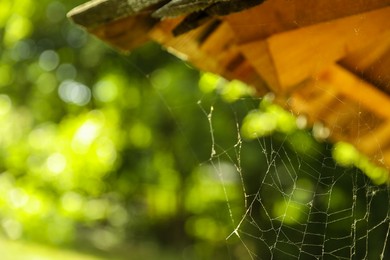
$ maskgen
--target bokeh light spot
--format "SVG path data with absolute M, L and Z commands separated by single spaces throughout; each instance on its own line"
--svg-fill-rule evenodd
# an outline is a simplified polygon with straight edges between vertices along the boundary
M 129 135 L 131 142 L 135 147 L 140 148 L 147 148 L 150 144 L 152 140 L 152 134 L 150 128 L 145 125 L 141 123 L 135 123 L 131 128 L 129 132 Z
M 106 250 L 113 247 L 114 246 L 119 242 L 117 234 L 115 234 L 111 231 L 107 229 L 99 229 L 95 231 L 91 237 L 92 243 L 98 248 L 103 249 L 101 250 Z
M 11 67 L 7 64 L 0 64 L 0 87 L 6 86 L 12 83 L 14 76 L 14 74 Z
M 0 97 L 0 116 L 9 113 L 12 107 L 12 103 L 11 100 L 8 95 L 1 94 Z
M 15 14 L 11 16 L 11 17 L 7 22 L 5 30 L 4 40 L 5 44 L 11 46 L 18 41 L 28 36 L 31 32 L 33 27 L 30 20 L 26 17 L 16 14 Z
M 84 209 L 84 213 L 87 218 L 91 220 L 94 220 L 103 219 L 106 213 L 107 207 L 108 206 L 107 201 L 106 201 L 102 199 L 95 199 L 93 200 L 89 200 L 85 205 Z
M 51 155 L 50 154 L 46 162 L 48 170 L 55 174 L 59 174 L 59 173 L 63 172 L 66 167 L 67 163 L 65 156 L 59 153 L 55 153 Z
M 66 80 L 61 83 L 58 90 L 60 98 L 65 102 L 81 106 L 87 105 L 86 104 L 90 101 L 91 97 L 91 92 L 89 88 L 83 84 L 80 83 L 72 80 Z
M 15 189 L 11 189 L 8 193 L 9 200 L 13 207 L 18 208 L 20 208 L 24 206 L 28 201 L 29 197 L 26 192 L 19 188 L 13 188 Z
M 56 76 L 59 81 L 70 80 L 74 80 L 72 79 L 76 78 L 77 72 L 76 68 L 71 64 L 67 63 L 64 63 L 59 66 L 56 72 Z
M 101 127 L 102 127 L 99 121 L 91 119 L 89 120 L 88 120 L 80 126 L 76 132 L 72 141 L 72 147 L 74 151 L 79 152 L 84 152 L 92 143 L 97 137 L 99 135 Z
M 157 69 L 159 70 L 155 70 L 151 75 L 151 82 L 152 82 L 154 87 L 161 89 L 168 87 L 171 84 L 172 80 L 172 76 L 169 72 L 168 70 L 164 69 Z
M 72 213 L 75 213 L 81 210 L 84 202 L 82 196 L 79 194 L 75 192 L 69 191 L 71 192 L 66 192 L 61 198 L 61 204 L 65 211 Z
M 22 236 L 23 230 L 22 225 L 17 221 L 13 219 L 6 219 L 2 221 L 2 226 L 5 232 L 8 237 L 9 238 L 14 240 L 18 239 Z
M 107 138 L 103 138 L 98 144 L 98 146 L 96 150 L 96 153 L 101 162 L 108 166 L 111 166 L 115 161 L 117 157 L 117 152 L 114 144 L 111 140 Z
M 36 82 L 37 87 L 42 93 L 47 94 L 51 93 L 56 87 L 58 83 L 55 77 L 52 73 L 48 72 L 44 72 L 46 73 L 42 73 L 38 78 Z
M 47 51 L 42 52 L 39 58 L 39 64 L 42 69 L 46 71 L 51 71 L 53 70 L 59 65 L 60 59 L 58 55 L 55 51 L 51 50 L 45 50 Z
M 66 17 L 66 11 L 65 6 L 61 3 L 57 1 L 53 1 L 47 6 L 46 11 L 46 15 L 49 20 L 49 21 L 54 23 L 59 22 Z
M 27 59 L 31 57 L 33 52 L 32 49 L 32 43 L 24 40 L 25 41 L 20 41 L 16 42 L 12 49 L 11 56 L 12 54 L 12 58 L 16 61 L 19 61 Z
M 82 30 L 75 27 L 73 27 L 67 32 L 66 39 L 67 41 L 70 46 L 74 48 L 79 48 L 83 46 L 86 42 L 87 40 L 87 36 L 86 32 Z
M 199 81 L 199 87 L 203 93 L 209 93 L 215 90 L 222 85 L 226 84 L 227 82 L 225 79 L 215 74 L 211 73 L 204 73 L 201 77 Z
M 93 91 L 94 97 L 103 102 L 110 102 L 114 100 L 115 100 L 118 95 L 118 87 L 116 83 L 115 85 L 115 82 L 111 80 L 106 79 L 100 81 L 94 86 Z
M 115 226 L 122 226 L 126 224 L 128 220 L 128 214 L 126 210 L 122 207 L 118 205 L 117 205 L 110 208 L 109 220 L 112 225 Z

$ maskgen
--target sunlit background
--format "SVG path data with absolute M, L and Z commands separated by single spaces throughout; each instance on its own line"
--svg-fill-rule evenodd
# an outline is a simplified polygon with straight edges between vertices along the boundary
M 276 143 L 283 143 L 293 155 L 299 154 L 323 165 L 332 152 L 328 143 L 318 143 L 325 128 L 313 133 L 301 130 L 305 125 L 304 119 L 295 117 L 272 103 L 272 94 L 262 99 L 253 97 L 251 89 L 237 81 L 228 82 L 212 74 L 201 73 L 162 50 L 160 46 L 150 43 L 128 55 L 118 53 L 69 22 L 66 17 L 67 11 L 85 1 L 63 1 L 1 0 L 0 6 L 0 249 L 3 259 L 31 259 L 34 255 L 42 259 L 228 259 L 247 259 L 243 242 L 236 238 L 225 240 L 236 226 L 231 219 L 240 218 L 245 212 L 245 195 L 257 190 L 255 181 L 269 165 L 257 139 L 263 137 Z M 378 183 L 386 181 L 387 173 L 370 165 L 348 144 L 339 144 L 332 153 L 344 167 L 354 165 L 363 169 Z M 274 215 L 289 211 L 287 223 L 300 218 L 305 211 L 298 205 L 286 205 L 275 197 Z M 243 171 L 249 190 L 245 191 L 237 171 Z M 312 189 L 312 182 L 298 182 L 306 190 Z M 339 167 L 330 159 L 329 167 L 335 173 Z M 342 198 L 344 192 L 340 189 L 335 196 Z M 300 198 L 305 201 L 307 196 L 301 194 Z M 223 172 L 223 182 L 219 176 Z

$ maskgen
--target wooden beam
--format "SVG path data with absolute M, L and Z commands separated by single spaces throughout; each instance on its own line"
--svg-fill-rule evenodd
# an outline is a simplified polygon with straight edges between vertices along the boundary
M 389 7 L 365 13 L 310 26 L 274 35 L 265 40 L 257 41 L 246 44 L 240 46 L 242 51 L 247 58 L 252 61 L 254 66 L 260 75 L 262 75 L 274 91 L 284 93 L 289 91 L 293 87 L 312 75 L 316 74 L 333 63 L 355 51 L 366 47 L 380 39 L 383 34 L 390 31 L 390 7 Z M 272 70 L 269 66 L 273 66 Z M 268 73 L 275 73 L 271 75 Z
M 390 124 L 390 100 L 387 95 L 379 90 L 375 87 L 339 65 L 334 64 L 311 78 L 304 86 L 295 90 L 291 95 L 288 104 L 290 108 L 298 114 L 309 114 L 310 122 L 321 121 L 331 130 L 331 139 L 334 141 L 346 141 L 351 143 L 361 152 L 370 158 L 379 165 L 385 163 L 390 167 L 390 142 L 389 138 Z
M 384 93 L 379 90 L 374 86 L 363 80 L 357 76 L 350 72 L 337 65 L 333 65 L 324 70 L 317 75 L 319 76 L 315 76 L 315 80 L 319 80 L 328 84 L 329 88 L 332 88 L 339 93 L 344 95 L 358 103 L 362 106 L 369 109 L 373 112 L 379 117 L 383 118 L 390 119 L 390 100 L 388 96 Z
M 374 129 L 374 130 L 364 136 L 361 136 L 358 141 L 357 139 L 356 145 L 358 149 L 369 155 L 374 154 L 379 154 L 383 152 L 384 150 L 389 148 L 390 142 L 389 136 L 390 130 L 390 120 L 388 120 L 382 124 Z
M 232 14 L 224 18 L 231 26 L 237 37 L 237 42 L 241 44 L 256 40 L 262 40 L 274 34 L 289 30 L 297 29 L 303 27 L 323 22 L 329 21 L 386 7 L 390 5 L 390 0 L 339 0 L 335 1 L 329 0 L 269 0 L 260 5 L 243 12 Z
M 268 43 L 265 41 L 257 41 L 257 42 L 241 45 L 238 46 L 240 50 L 246 58 L 253 66 L 256 71 L 264 80 L 268 85 L 271 90 L 276 93 L 280 93 L 280 84 L 278 76 L 278 72 L 275 66 L 274 62 L 270 53 Z
M 150 40 L 150 39 L 147 33 L 155 24 L 155 20 L 150 20 L 148 16 L 139 16 L 135 17 L 131 16 L 127 17 L 105 24 L 88 28 L 87 29 L 89 32 L 115 48 L 125 52 L 130 51 L 144 44 Z

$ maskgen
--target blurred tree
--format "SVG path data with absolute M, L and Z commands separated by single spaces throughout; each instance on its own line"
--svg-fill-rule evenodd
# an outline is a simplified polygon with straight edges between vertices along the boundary
M 252 91 L 240 82 L 228 82 L 214 75 L 202 74 L 151 43 L 126 56 L 117 53 L 70 23 L 65 17 L 66 11 L 84 1 L 62 1 L 2 0 L 0 4 L 0 177 L 0 223 L 5 237 L 12 240 L 28 240 L 86 250 L 97 250 L 101 253 L 125 259 L 154 259 L 205 259 L 247 259 L 244 246 L 248 245 L 261 256 L 267 252 L 250 239 L 234 237 L 226 240 L 248 208 L 248 194 L 265 193 L 269 199 L 265 204 L 274 205 L 274 215 L 288 210 L 291 214 L 285 223 L 292 223 L 307 213 L 302 203 L 307 203 L 307 194 L 298 194 L 294 205 L 287 205 L 275 188 L 260 190 L 259 184 L 268 183 L 262 173 L 286 166 L 290 172 L 278 170 L 277 174 L 284 178 L 279 191 L 294 185 L 287 173 L 299 171 L 309 179 L 311 172 L 310 168 L 321 168 L 326 176 L 333 174 L 338 168 L 332 161 L 324 167 L 324 158 L 330 158 L 330 149 L 324 144 L 320 144 L 308 133 L 297 128 L 293 117 L 273 104 L 266 98 L 259 104 L 258 98 L 248 97 Z M 249 234 L 259 229 L 261 222 L 271 220 L 254 207 L 252 211 L 253 222 L 243 224 L 242 228 Z M 302 181 L 298 186 L 305 190 L 314 190 L 313 183 Z M 275 159 L 271 153 L 282 150 L 286 152 Z M 339 190 L 338 199 L 346 194 Z
M 195 239 L 220 242 L 226 231 L 218 229 L 228 224 L 228 214 L 221 216 L 222 226 L 206 212 L 226 210 L 222 191 L 209 196 L 205 195 L 198 203 L 196 194 L 205 185 L 219 185 L 216 180 L 204 181 L 199 176 L 211 170 L 200 163 L 209 161 L 210 151 L 210 132 L 208 123 L 197 102 L 201 99 L 207 103 L 219 102 L 214 95 L 204 96 L 197 86 L 198 72 L 160 49 L 157 45 L 149 44 L 127 57 L 121 56 L 67 21 L 66 11 L 80 3 L 76 1 L 45 1 L 38 3 L 28 0 L 18 1 L 2 1 L 0 17 L 1 39 L 0 92 L 1 148 L 0 212 L 5 236 L 11 239 L 22 239 L 75 247 L 92 247 L 105 251 L 116 249 L 127 242 L 137 243 L 140 237 L 145 241 L 162 241 L 175 247 L 185 247 Z M 220 124 L 235 124 L 220 110 L 218 117 Z M 195 227 L 201 223 L 209 223 L 213 229 L 207 234 Z M 227 131 L 219 137 L 229 143 L 236 133 Z M 187 223 L 187 218 L 195 214 L 203 214 Z M 207 207 L 198 204 L 214 201 L 213 206 Z

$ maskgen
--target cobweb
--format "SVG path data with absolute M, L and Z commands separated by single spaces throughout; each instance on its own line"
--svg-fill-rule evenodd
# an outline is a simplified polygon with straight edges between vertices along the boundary
M 155 140 L 165 139 L 156 156 L 141 141 L 138 146 L 130 147 L 124 154 L 137 150 L 137 155 L 130 159 L 117 160 L 122 171 L 108 176 L 110 172 L 104 169 L 87 184 L 80 181 L 89 193 L 98 184 L 120 177 L 115 183 L 121 183 L 120 188 L 136 197 L 122 203 L 122 198 L 116 198 L 114 191 L 100 202 L 94 198 L 88 199 L 90 208 L 95 208 L 97 213 L 89 219 L 99 221 L 106 208 L 98 205 L 109 205 L 111 199 L 117 203 L 111 209 L 119 216 L 102 222 L 112 222 L 116 229 L 101 229 L 92 235 L 98 248 L 109 249 L 108 241 L 115 245 L 115 235 L 128 236 L 130 242 L 144 243 L 136 240 L 162 222 L 160 229 L 154 236 L 168 244 L 167 240 L 172 239 L 171 245 L 195 243 L 199 244 L 182 253 L 185 259 L 390 259 L 389 237 L 390 233 L 389 209 L 390 199 L 389 186 L 375 183 L 357 167 L 333 160 L 338 150 L 318 133 L 327 129 L 316 126 L 312 129 L 306 129 L 303 117 L 297 117 L 273 103 L 273 93 L 258 98 L 241 83 L 227 81 L 206 73 L 201 76 L 199 84 L 203 95 L 191 89 L 195 77 L 191 78 L 174 66 L 187 66 L 174 61 L 169 70 L 172 75 L 155 66 L 163 65 L 153 55 L 157 53 L 135 52 L 131 58 L 122 57 L 105 64 L 96 51 L 100 48 L 93 46 L 81 55 L 71 55 L 91 58 L 91 68 L 97 69 L 102 62 L 102 71 L 108 68 L 112 69 L 114 83 L 116 73 L 127 76 L 139 73 L 143 79 L 129 80 L 129 90 L 117 108 L 126 124 L 119 126 L 125 128 L 118 139 L 126 139 L 129 124 L 133 124 L 133 116 L 142 120 L 134 119 L 134 140 L 148 136 L 147 143 L 152 142 L 152 128 L 168 132 L 155 135 Z M 55 50 L 42 51 L 39 59 L 46 55 L 53 57 L 53 68 L 42 68 L 45 72 L 38 82 L 51 83 L 39 89 L 44 97 L 55 89 L 55 78 L 64 83 L 59 88 L 60 99 L 73 105 L 80 105 L 81 110 L 92 99 L 100 101 L 95 97 L 99 84 L 93 86 L 93 96 L 87 85 L 73 83 L 66 86 L 67 78 L 76 78 L 76 69 L 68 63 L 61 64 L 58 70 L 53 69 L 59 64 L 59 56 Z M 40 163 L 46 168 L 58 163 L 48 171 L 47 182 L 57 178 L 51 173 L 65 172 L 66 161 L 55 148 L 54 157 L 32 156 L 26 164 L 39 165 L 37 172 L 41 172 Z M 100 153 L 107 157 L 111 164 L 111 159 L 122 154 L 121 147 L 114 154 L 110 138 L 103 135 Z M 21 209 L 27 200 L 19 190 L 7 184 L 11 192 L 7 192 L 15 208 Z M 65 198 L 73 196 L 76 206 L 70 208 L 78 219 L 77 208 L 84 212 L 82 201 L 74 192 L 64 192 L 61 199 L 55 200 L 65 205 Z M 140 101 L 143 92 L 151 92 L 143 81 L 149 82 L 164 104 L 157 103 L 158 99 Z M 21 225 L 16 221 L 3 221 L 3 229 L 16 230 L 10 237 L 18 238 L 21 234 Z M 53 241 L 61 241 L 61 232 L 49 225 L 48 232 Z M 35 65 L 45 62 L 30 61 L 34 69 L 29 69 L 29 79 L 36 73 Z M 174 143 L 169 143 L 177 128 L 183 138 L 176 138 Z M 179 150 L 189 150 L 194 155 L 169 154 Z M 187 121 L 194 121 L 199 129 L 189 129 Z M 94 81 L 94 73 L 90 73 L 81 80 Z M 3 107 L 11 104 L 7 96 L 3 95 Z M 41 188 L 40 178 L 33 174 L 34 183 L 39 183 L 37 190 Z M 153 214 L 159 201 L 165 201 L 157 206 L 164 214 Z M 44 39 L 39 41 L 44 49 L 51 42 Z M 166 117 L 166 109 L 172 117 L 155 123 L 159 118 Z M 145 155 L 152 159 L 143 160 L 137 165 L 138 158 Z M 69 75 L 60 80 L 60 68 Z M 172 85 L 180 85 L 177 89 L 166 95 Z M 334 100 L 344 107 L 349 105 L 341 99 Z M 43 222 L 53 224 L 57 221 L 47 221 L 49 215 L 44 215 Z M 208 253 L 214 249 L 226 252 L 226 254 Z M 93 173 L 98 164 L 90 169 L 86 163 L 85 169 Z M 22 41 L 18 48 L 25 49 L 28 43 Z M 24 167 L 22 162 L 13 159 L 13 164 Z M 69 89 L 69 95 L 61 95 L 63 89 Z M 68 49 L 59 50 L 62 56 L 67 54 Z M 32 223 L 30 217 L 22 213 L 27 222 Z M 121 67 L 120 72 L 115 72 L 114 66 Z M 130 110 L 144 102 L 140 109 Z M 79 48 L 78 43 L 66 48 Z M 89 107 L 100 108 L 97 102 Z M 330 129 L 344 127 L 334 124 Z M 358 113 L 363 123 L 364 113 Z M 138 179 L 150 183 L 135 183 Z M 181 147 L 172 150 L 168 145 Z M 135 85 L 145 87 L 138 91 Z M 84 91 L 85 100 L 79 98 Z M 81 171 L 80 175 L 92 175 Z M 146 226 L 147 231 L 138 231 Z M 80 139 L 88 137 L 80 134 Z M 130 104 L 131 99 L 138 99 Z M 105 80 L 95 79 L 101 83 Z
M 297 130 L 293 135 L 302 142 L 292 143 L 291 134 L 283 134 L 277 131 L 272 132 L 273 136 L 267 134 L 247 140 L 243 134 L 244 122 L 236 121 L 236 142 L 227 148 L 218 144 L 218 135 L 213 126 L 217 120 L 213 113 L 219 108 L 213 105 L 205 106 L 200 99 L 198 103 L 208 122 L 210 131 L 210 159 L 204 164 L 211 164 L 225 192 L 226 204 L 231 222 L 231 232 L 226 238 L 227 243 L 236 243 L 246 250 L 232 250 L 230 255 L 232 259 L 387 259 L 389 247 L 388 240 L 390 227 L 389 216 L 389 187 L 375 185 L 359 169 L 351 167 L 343 168 L 335 162 L 332 156 L 333 145 L 323 142 L 306 143 L 307 140 L 313 140 L 313 134 L 308 130 Z M 234 213 L 235 202 L 231 202 L 228 186 L 232 179 L 239 183 L 241 192 L 241 202 L 245 211 L 238 213 Z M 258 161 L 258 170 L 246 169 L 247 156 Z M 226 163 L 232 165 L 234 169 L 233 173 L 224 167 Z M 268 102 L 266 97 L 257 102 Z M 258 108 L 254 108 L 255 113 L 261 113 Z M 259 123 L 267 124 L 267 120 Z
M 299 126 L 301 118 L 297 118 L 289 111 L 280 112 L 278 107 L 272 103 L 272 94 L 259 98 L 251 96 L 241 97 L 236 100 L 230 100 L 230 112 L 235 120 L 230 124 L 220 128 L 219 114 L 228 112 L 216 100 L 211 102 L 206 98 L 200 98 L 196 103 L 209 129 L 209 158 L 199 162 L 200 166 L 212 168 L 208 173 L 217 179 L 224 195 L 225 212 L 230 222 L 225 237 L 230 259 L 389 259 L 390 209 L 390 195 L 388 185 L 376 185 L 362 170 L 352 166 L 345 167 L 334 160 L 335 145 L 325 140 L 316 140 L 316 129 L 304 129 Z M 221 141 L 219 137 L 227 131 L 233 131 L 235 135 L 229 144 Z M 336 99 L 342 106 L 347 105 L 340 99 Z M 290 125 L 291 129 L 282 129 L 286 125 Z M 335 125 L 329 127 L 336 128 L 343 126 Z M 232 184 L 239 188 L 232 190 Z M 242 110 L 246 116 L 241 116 Z
M 351 166 L 346 167 L 334 160 L 335 145 L 317 137 L 316 129 L 308 129 L 300 125 L 303 119 L 273 103 L 273 93 L 261 97 L 254 97 L 242 83 L 233 82 L 234 86 L 217 76 L 206 73 L 201 76 L 199 86 L 205 83 L 213 85 L 207 92 L 211 89 L 220 94 L 210 99 L 206 94 L 191 105 L 178 98 L 174 101 L 165 99 L 164 94 L 157 85 L 162 83 L 151 78 L 151 82 L 172 115 L 187 106 L 196 106 L 204 125 L 208 128 L 209 140 L 197 140 L 206 144 L 209 150 L 209 157 L 204 160 L 198 158 L 199 168 L 209 169 L 199 178 L 210 179 L 217 179 L 209 189 L 222 189 L 226 211 L 222 212 L 229 221 L 227 228 L 225 222 L 220 223 L 224 231 L 224 237 L 230 259 L 386 259 L 390 256 L 388 239 L 390 232 L 389 210 L 390 196 L 388 185 L 377 185 L 358 168 Z M 230 98 L 226 93 L 228 87 L 236 90 L 242 88 L 237 98 Z M 220 117 L 228 113 L 234 122 L 221 126 Z M 227 131 L 232 133 L 229 144 L 222 140 Z M 175 124 L 184 132 L 181 119 L 175 118 Z M 195 194 L 195 199 L 201 201 L 202 194 Z M 199 259 L 199 257 L 190 257 L 187 259 Z
M 227 102 L 230 110 L 225 110 L 226 102 L 215 99 L 200 98 L 196 103 L 204 124 L 208 126 L 210 139 L 206 141 L 209 151 L 209 158 L 199 161 L 199 167 L 212 168 L 200 177 L 218 179 L 217 185 L 224 193 L 225 214 L 230 224 L 225 230 L 225 241 L 230 259 L 387 259 L 389 247 L 388 239 L 390 230 L 389 211 L 390 193 L 387 185 L 377 185 L 359 169 L 351 166 L 345 167 L 336 162 L 333 157 L 335 146 L 325 140 L 316 140 L 314 130 L 297 127 L 302 119 L 274 104 L 272 93 L 260 98 L 247 95 Z M 225 113 L 230 113 L 235 121 L 221 127 L 219 117 Z M 182 101 L 180 106 L 164 100 L 165 104 L 172 113 L 181 108 Z M 224 142 L 219 138 L 227 132 L 234 132 L 230 143 Z M 180 128 L 181 123 L 178 119 L 176 123 Z M 250 133 L 256 129 L 256 134 Z
M 229 221 L 228 227 L 224 221 L 220 223 L 230 259 L 386 259 L 390 258 L 388 238 L 390 233 L 389 209 L 390 195 L 388 186 L 375 184 L 357 167 L 341 165 L 334 160 L 335 147 L 321 138 L 315 126 L 312 130 L 301 127 L 303 118 L 297 118 L 272 102 L 273 93 L 261 98 L 248 95 L 250 91 L 236 97 L 229 96 L 226 85 L 230 86 L 232 92 L 244 89 L 241 83 L 233 83 L 233 87 L 221 79 L 215 81 L 209 89 L 217 91 L 229 104 L 230 112 L 215 99 L 201 98 L 195 103 L 208 129 L 210 138 L 208 143 L 209 157 L 198 161 L 204 175 L 199 178 L 219 180 L 212 183 L 215 187 L 209 187 L 210 197 L 213 189 L 222 191 L 226 210 L 222 213 Z M 167 109 L 172 114 L 186 106 L 195 106 L 179 99 L 173 102 L 165 98 L 159 86 L 161 78 L 154 79 L 145 74 L 161 97 Z M 206 233 L 217 229 L 211 224 L 209 216 L 193 225 L 187 225 L 194 233 L 203 231 L 203 237 L 207 237 Z M 224 126 L 219 125 L 228 121 L 218 118 L 224 113 L 231 113 L 234 122 Z M 203 189 L 190 193 L 192 200 L 201 200 Z M 220 136 L 224 136 L 226 132 L 236 133 L 227 144 Z M 186 131 L 179 118 L 173 118 L 181 131 Z M 208 82 L 213 77 L 206 73 L 200 80 Z M 335 99 L 340 105 L 347 106 L 342 99 Z M 186 140 L 189 146 L 193 144 L 192 140 Z M 339 128 L 343 125 L 335 125 L 330 128 Z M 189 147 L 196 153 L 197 148 Z M 320 126 L 320 131 L 328 131 Z
M 145 77 L 157 92 L 184 138 L 185 145 L 196 155 L 198 148 L 191 145 L 207 145 L 208 158 L 197 158 L 200 178 L 210 182 L 205 189 L 194 189 L 186 187 L 190 203 L 209 204 L 208 209 L 212 208 L 211 202 L 203 197 L 218 198 L 217 192 L 222 191 L 224 211 L 212 213 L 227 221 L 221 221 L 216 228 L 213 216 L 194 217 L 185 224 L 187 233 L 204 242 L 216 243 L 215 238 L 222 233 L 227 250 L 227 257 L 231 259 L 386 259 L 390 258 L 388 237 L 390 233 L 389 209 L 390 195 L 388 185 L 376 185 L 359 168 L 351 166 L 345 167 L 334 160 L 335 149 L 334 145 L 321 138 L 320 132 L 327 129 L 306 129 L 303 117 L 297 117 L 273 103 L 273 93 L 257 98 L 239 82 L 230 83 L 206 73 L 202 76 L 199 84 L 213 85 L 204 87 L 205 95 L 191 104 L 178 95 L 174 101 L 165 97 L 162 89 L 166 87 L 163 70 L 157 70 L 150 74 L 144 73 Z M 196 144 L 186 136 L 182 118 L 175 117 L 176 111 L 195 106 L 208 132 L 209 140 L 198 140 Z M 194 254 L 184 259 L 210 259 Z M 210 91 L 219 92 L 217 96 L 210 99 L 207 95 Z M 224 142 L 227 133 L 234 133 L 230 138 L 230 142 Z M 195 215 L 207 206 L 197 206 L 195 211 Z M 230 114 L 229 119 L 220 120 L 226 113 Z M 130 62 L 133 67 L 142 73 L 142 69 Z M 340 99 L 334 99 L 344 106 L 348 105 Z M 228 259 L 219 255 L 212 259 Z M 236 97 L 228 92 L 240 92 Z M 344 126 L 336 125 L 329 127 L 338 128 Z M 201 192 L 208 192 L 207 197 Z

